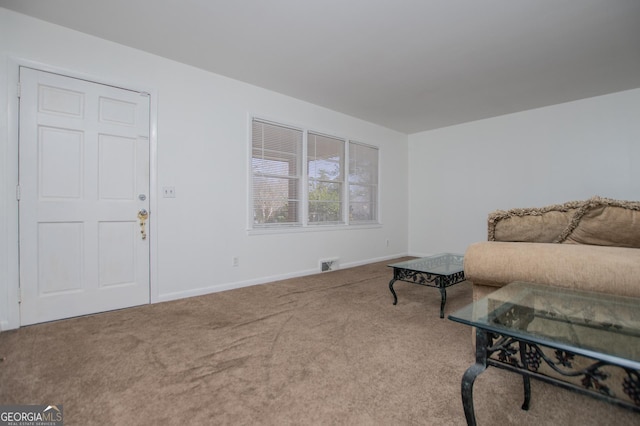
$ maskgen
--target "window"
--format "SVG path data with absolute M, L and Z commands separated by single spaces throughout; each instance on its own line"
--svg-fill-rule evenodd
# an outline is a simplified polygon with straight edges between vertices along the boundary
M 373 147 L 353 142 L 349 142 L 349 216 L 350 222 L 376 222 L 378 218 L 378 149 Z
M 299 227 L 374 223 L 378 223 L 378 148 L 350 141 L 343 139 L 254 118 L 252 122 L 251 150 L 252 186 L 251 207 L 254 229 L 277 227 Z
M 299 209 L 301 178 L 302 131 L 261 121 L 254 120 L 252 127 L 252 160 L 253 182 L 253 211 L 254 225 L 301 225 Z
M 343 198 L 344 180 L 343 176 L 345 144 L 343 140 L 311 133 L 307 137 L 307 161 L 308 183 L 308 224 L 344 223 L 343 206 Z

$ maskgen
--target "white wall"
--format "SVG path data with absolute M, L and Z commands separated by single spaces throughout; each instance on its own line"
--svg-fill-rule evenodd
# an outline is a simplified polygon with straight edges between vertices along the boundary
M 409 136 L 409 225 L 410 233 L 409 252 L 418 255 L 445 251 L 464 252 L 469 243 L 487 239 L 487 216 L 492 210 L 525 207 L 537 207 L 598 196 L 628 200 L 640 200 L 640 89 L 628 91 L 498 117 L 415 134 Z
M 156 194 L 157 210 L 151 214 L 157 230 L 152 237 L 156 256 L 152 260 L 152 300 L 166 300 L 319 271 L 318 259 L 339 256 L 341 265 L 348 266 L 405 255 L 408 247 L 407 186 L 407 135 L 403 134 L 288 97 L 159 57 L 11 12 L 0 8 L 0 130 L 0 242 L 0 329 L 15 326 L 17 307 L 17 205 L 15 193 L 17 163 L 14 108 L 15 100 L 12 76 L 16 72 L 15 61 L 31 61 L 101 81 L 152 91 L 157 97 L 157 187 L 175 186 L 176 199 L 165 199 Z M 382 226 L 364 229 L 293 233 L 274 235 L 247 235 L 248 143 L 248 116 L 250 112 L 380 147 Z M 232 257 L 239 257 L 240 267 L 232 267 Z

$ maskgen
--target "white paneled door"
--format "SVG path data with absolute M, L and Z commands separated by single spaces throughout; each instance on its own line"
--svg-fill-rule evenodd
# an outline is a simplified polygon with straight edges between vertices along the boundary
M 142 228 L 139 213 L 149 210 L 149 95 L 51 73 L 20 67 L 19 200 L 21 326 L 149 303 L 149 218 Z

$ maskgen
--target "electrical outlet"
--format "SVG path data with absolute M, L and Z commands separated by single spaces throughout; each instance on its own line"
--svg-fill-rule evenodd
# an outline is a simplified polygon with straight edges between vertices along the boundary
M 385 243 L 387 248 L 388 246 L 389 248 L 390 243 L 389 239 L 386 239 Z
M 237 257 L 233 257 L 232 260 L 232 266 L 235 267 L 239 267 L 239 258 Z
M 163 187 L 163 197 L 166 198 L 175 198 L 175 187 Z

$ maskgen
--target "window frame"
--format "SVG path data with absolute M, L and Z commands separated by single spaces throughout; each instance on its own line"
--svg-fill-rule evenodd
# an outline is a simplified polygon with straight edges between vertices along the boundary
M 346 182 L 347 177 L 345 172 L 347 168 L 346 161 L 346 154 L 348 141 L 346 139 L 317 132 L 311 130 L 307 130 L 304 138 L 306 142 L 305 160 L 306 174 L 304 178 L 308 184 L 305 192 L 306 198 L 304 203 L 307 207 L 307 212 L 305 216 L 307 226 L 321 226 L 342 225 L 346 224 L 345 209 L 347 199 L 345 189 Z M 309 152 L 309 136 L 316 137 L 315 143 L 318 144 L 318 138 L 330 139 L 341 143 L 341 147 L 339 161 L 339 179 L 321 179 L 317 177 L 312 177 L 308 169 L 311 156 Z M 340 189 L 339 194 L 339 205 L 340 215 L 338 220 L 332 220 L 322 221 L 320 220 L 312 221 L 310 217 L 311 215 L 310 208 L 312 204 L 310 189 L 312 182 L 329 185 L 334 184 L 339 185 Z M 315 156 L 313 157 L 318 160 Z
M 346 167 L 347 176 L 345 177 L 348 206 L 349 217 L 348 219 L 349 223 L 354 225 L 361 224 L 373 224 L 380 223 L 380 148 L 369 144 L 363 143 L 353 140 L 349 140 L 347 147 L 347 159 L 349 163 Z M 351 189 L 352 183 L 350 179 L 351 175 L 351 170 L 350 166 L 351 162 L 351 145 L 359 146 L 365 148 L 376 150 L 376 179 L 375 183 L 365 183 L 357 185 L 374 189 L 371 193 L 375 196 L 375 217 L 371 219 L 359 220 L 355 220 L 351 218 L 351 204 L 353 201 L 351 198 Z
M 381 150 L 378 146 L 361 142 L 345 137 L 337 136 L 331 132 L 317 131 L 309 127 L 292 124 L 282 120 L 267 118 L 263 115 L 248 114 L 248 138 L 247 230 L 249 234 L 261 234 L 348 229 L 377 228 L 382 225 L 380 214 L 380 164 Z M 299 221 L 295 223 L 288 222 L 256 224 L 254 218 L 254 178 L 253 163 L 254 159 L 253 140 L 253 125 L 255 121 L 302 132 L 302 145 L 299 160 L 300 167 L 298 176 L 299 180 L 298 215 Z M 341 187 L 341 221 L 314 222 L 309 220 L 309 197 L 308 142 L 309 134 L 338 140 L 343 142 L 342 174 Z M 371 220 L 351 220 L 350 215 L 351 202 L 350 197 L 350 163 L 349 154 L 351 143 L 375 149 L 377 153 L 376 175 L 377 179 L 375 191 L 375 217 Z
M 249 203 L 250 208 L 249 210 L 250 222 L 254 228 L 294 228 L 302 226 L 304 222 L 304 218 L 301 214 L 300 204 L 302 203 L 301 196 L 304 190 L 304 164 L 301 157 L 304 149 L 305 137 L 304 129 L 254 117 L 251 121 L 249 142 L 250 146 L 249 167 L 251 189 Z M 254 161 L 253 127 L 256 122 L 266 125 L 301 133 L 299 144 L 294 162 L 297 174 L 293 175 L 291 174 L 265 173 L 254 173 Z M 295 221 L 283 222 L 268 222 L 260 224 L 256 227 L 255 218 L 255 177 L 260 177 L 266 179 L 279 179 L 285 182 L 294 183 L 298 197 L 295 201 L 296 207 Z M 287 162 L 292 163 L 287 160 L 287 153 L 283 151 L 281 158 L 271 154 L 272 161 L 282 161 L 283 164 Z M 290 196 L 287 199 L 287 207 L 292 200 Z M 265 153 L 263 137 L 263 143 L 262 152 Z M 261 157 L 264 161 L 265 156 Z

